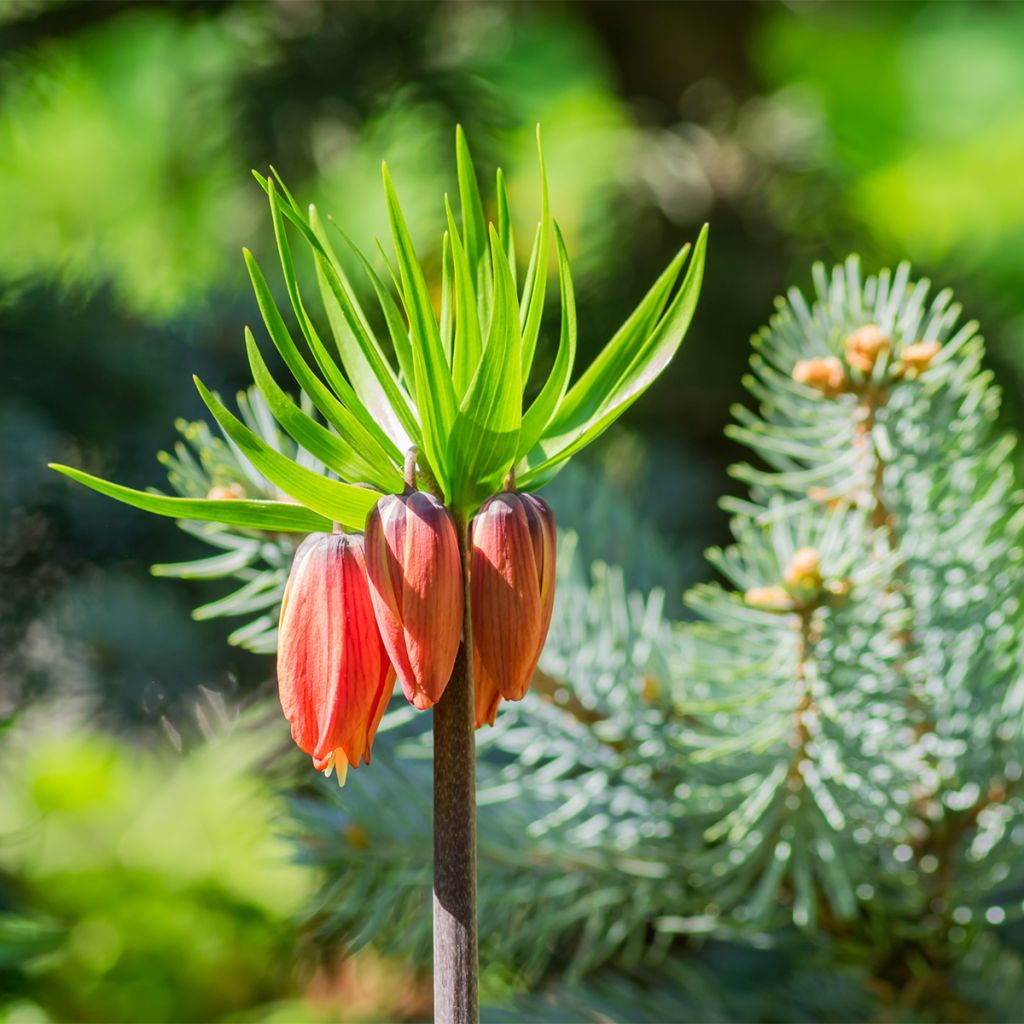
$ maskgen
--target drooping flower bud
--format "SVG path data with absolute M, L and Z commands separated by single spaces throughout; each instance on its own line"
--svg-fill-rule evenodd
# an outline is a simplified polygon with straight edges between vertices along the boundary
M 461 640 L 464 604 L 461 564 L 455 526 L 450 513 L 434 496 L 420 490 L 382 498 L 371 512 L 365 528 L 366 558 L 372 603 L 383 640 L 407 699 L 421 711 L 439 701 L 450 677 Z
M 554 515 L 547 503 L 536 496 L 508 490 L 487 500 L 473 521 L 471 573 L 473 640 L 478 662 L 501 696 L 510 700 L 520 700 L 527 691 L 549 630 L 554 597 L 556 533 Z
M 903 370 L 919 373 L 926 369 L 941 349 L 941 344 L 935 340 L 928 340 L 914 343 L 904 348 L 900 354 L 900 363 Z
M 356 767 L 361 759 L 369 763 L 373 739 L 394 687 L 394 673 L 374 617 L 361 539 L 342 533 L 309 535 L 297 550 L 282 602 L 277 667 L 280 701 L 298 747 L 311 756 L 316 769 L 328 773 L 337 766 L 339 783 L 343 783 L 349 765 Z
M 846 342 L 846 357 L 849 365 L 865 374 L 871 374 L 880 355 L 891 347 L 891 339 L 879 325 L 870 324 L 859 328 L 849 335 Z
M 816 390 L 829 397 L 842 393 L 847 383 L 841 361 L 836 356 L 827 356 L 797 361 L 795 365 L 792 374 L 794 380 Z

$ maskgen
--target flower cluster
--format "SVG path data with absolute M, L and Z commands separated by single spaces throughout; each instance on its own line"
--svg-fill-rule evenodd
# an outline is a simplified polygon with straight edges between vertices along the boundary
M 459 540 L 452 514 L 434 495 L 409 486 L 404 493 L 383 496 L 369 515 L 364 534 L 312 533 L 296 551 L 281 611 L 278 662 L 279 695 L 295 741 L 328 776 L 336 766 L 342 784 L 348 768 L 369 761 L 373 740 L 397 678 L 408 701 L 422 711 L 442 699 L 463 637 L 465 595 Z M 509 489 L 486 500 L 471 524 L 470 578 L 476 726 L 494 723 L 500 700 L 521 700 L 528 689 L 551 621 L 555 578 L 555 519 L 550 507 L 539 497 Z
M 291 533 L 308 537 L 295 557 L 280 624 L 279 686 L 294 738 L 322 770 L 366 760 L 394 677 L 416 709 L 431 708 L 442 696 L 463 643 L 468 673 L 476 664 L 476 724 L 493 723 L 501 699 L 520 700 L 528 687 L 550 622 L 554 584 L 554 521 L 548 505 L 530 494 L 552 480 L 579 451 L 601 435 L 651 386 L 678 350 L 694 314 L 703 274 L 707 229 L 677 254 L 589 366 L 576 374 L 577 323 L 574 286 L 564 242 L 551 212 L 538 128 L 541 210 L 524 274 L 519 266 L 506 184 L 500 168 L 495 177 L 497 223 L 488 220 L 467 140 L 456 128 L 456 160 L 461 226 L 445 196 L 438 299 L 416 254 L 388 167 L 381 168 L 395 262 L 380 252 L 393 288 L 352 241 L 339 235 L 365 278 L 362 289 L 349 278 L 325 219 L 313 206 L 302 208 L 278 176 L 254 175 L 267 196 L 285 287 L 304 347 L 294 337 L 253 254 L 243 254 L 268 337 L 299 389 L 297 400 L 278 382 L 252 330 L 245 330 L 245 348 L 265 416 L 236 415 L 196 377 L 196 386 L 227 442 L 268 496 L 250 498 L 239 488 L 217 484 L 206 493 L 172 496 L 130 488 L 66 466 L 53 467 L 98 492 L 147 511 L 191 522 L 213 522 L 253 537 Z M 538 392 L 531 386 L 553 249 L 557 259 L 560 323 L 557 348 Z M 320 336 L 291 251 L 296 234 L 308 252 L 330 336 Z M 376 332 L 359 292 L 373 297 L 386 332 Z M 290 439 L 283 449 L 266 438 L 266 423 Z

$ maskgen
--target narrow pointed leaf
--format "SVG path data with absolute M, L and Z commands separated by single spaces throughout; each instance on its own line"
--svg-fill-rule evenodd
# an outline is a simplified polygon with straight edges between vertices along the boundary
M 454 290 L 456 313 L 453 366 L 453 379 L 457 398 L 461 401 L 469 387 L 480 360 L 483 344 L 477 310 L 477 300 L 471 267 L 455 226 L 452 212 L 446 196 L 445 204 L 451 242 L 454 268 Z
M 404 433 L 395 422 L 385 399 L 378 401 L 376 408 L 369 409 L 353 385 L 345 378 L 322 342 L 306 311 L 300 294 L 282 214 L 285 207 L 280 203 L 272 182 L 268 192 L 275 235 L 288 293 L 302 332 L 317 363 L 342 402 L 368 433 L 372 435 L 392 459 L 400 462 L 405 451 L 386 428 L 395 427 L 400 440 L 404 440 Z M 314 247 L 314 256 L 318 265 L 327 260 L 322 248 Z
M 532 405 L 524 415 L 519 444 L 519 456 L 524 455 L 530 451 L 541 437 L 566 392 L 574 364 L 577 338 L 577 321 L 574 289 L 567 254 L 562 235 L 555 224 L 555 237 L 559 268 L 561 304 L 561 331 L 558 351 L 548 379 Z
M 511 270 L 514 288 L 518 288 L 517 281 L 516 257 L 512 221 L 506 182 L 503 172 L 499 167 L 496 173 L 496 187 L 498 218 L 498 230 L 502 245 Z
M 397 461 L 401 461 L 409 436 L 415 441 L 418 437 L 415 414 L 396 398 L 393 404 L 395 413 L 401 421 L 408 437 L 403 437 L 401 427 L 395 430 L 396 441 L 374 419 L 375 414 L 386 423 L 389 418 L 385 405 L 374 408 L 373 415 L 365 409 L 355 390 L 342 375 L 314 331 L 307 338 L 318 365 L 346 406 L 356 410 L 363 423 L 389 451 Z M 310 224 L 275 172 L 278 182 L 288 203 L 277 201 L 277 209 L 298 228 L 313 252 L 318 272 L 323 263 L 335 268 L 353 302 L 359 317 L 366 328 L 366 337 L 371 347 L 376 345 L 376 341 L 335 254 L 328 243 L 315 209 L 310 206 Z M 253 170 L 254 175 L 273 202 L 276 198 L 273 183 Z M 360 261 L 367 265 L 364 256 L 335 223 L 337 229 Z M 411 360 L 407 374 L 396 343 L 396 353 L 408 381 L 411 381 Z M 408 352 L 408 338 L 403 326 L 399 341 Z M 280 240 L 283 234 L 280 225 L 275 221 L 275 233 Z M 392 325 L 389 310 L 384 308 L 390 332 Z M 390 370 L 390 366 L 381 352 L 380 357 L 384 367 Z M 392 441 L 395 451 L 390 452 Z M 351 372 L 347 363 L 346 371 Z M 306 316 L 305 323 L 310 324 Z
M 475 170 L 466 138 L 460 124 L 456 129 L 456 148 L 457 170 L 464 235 L 463 239 L 465 252 L 473 274 L 475 290 L 482 307 L 482 323 L 488 322 L 491 303 L 491 269 L 488 247 L 487 225 Z
M 410 405 L 410 401 L 380 346 L 360 305 L 357 296 L 327 238 L 323 226 L 315 209 L 311 207 L 310 220 L 313 229 L 322 246 L 321 253 L 315 254 L 318 280 L 324 304 L 345 369 L 356 390 L 374 416 L 385 426 L 403 455 L 409 444 L 420 442 L 419 427 Z
M 361 265 L 367 278 L 370 282 L 385 319 L 392 342 L 401 377 L 413 404 L 416 402 L 415 377 L 411 345 L 408 327 L 397 302 L 378 273 L 363 253 L 332 219 L 332 223 Z M 419 425 L 417 420 L 415 431 L 419 437 Z
M 645 338 L 630 324 L 644 323 L 650 313 L 638 317 L 649 300 L 656 299 L 662 281 L 679 261 L 679 257 L 608 346 L 616 348 L 609 359 L 607 348 L 595 362 L 601 364 L 599 373 L 591 375 L 592 366 L 569 392 L 538 445 L 528 454 L 526 464 L 519 476 L 523 485 L 539 486 L 553 476 L 569 457 L 596 438 L 630 406 L 654 381 L 678 349 L 694 314 L 702 280 L 707 234 L 706 226 L 698 238 L 687 274 L 669 308 Z M 613 383 L 610 379 L 611 371 L 623 366 Z M 563 414 L 568 406 L 571 415 Z
M 406 312 L 409 320 L 416 387 L 426 457 L 446 495 L 450 493 L 450 476 L 444 460 L 446 440 L 455 417 L 456 403 L 451 378 L 422 270 L 417 260 L 389 171 L 384 164 L 383 175 L 389 217 L 399 268 Z
M 377 434 L 370 431 L 327 387 L 314 373 L 298 350 L 282 319 L 260 269 L 249 250 L 243 251 L 259 306 L 272 341 L 301 388 L 328 422 L 355 448 L 375 464 L 391 460 L 397 464 L 401 456 L 393 444 L 380 432 L 389 447 L 383 446 Z M 341 381 L 348 387 L 342 376 Z
M 50 463 L 50 468 L 103 495 L 148 512 L 177 519 L 210 521 L 237 527 L 264 531 L 305 533 L 330 530 L 331 520 L 301 505 L 272 501 L 195 499 L 169 496 L 139 490 L 116 484 L 64 465 Z
M 448 365 L 452 365 L 454 316 L 453 275 L 450 232 L 445 232 L 442 241 L 442 271 L 440 325 L 440 333 L 442 345 Z
M 524 286 L 522 308 L 522 380 L 527 383 L 531 371 L 542 317 L 547 277 L 550 227 L 549 194 L 539 124 L 536 135 L 542 192 L 542 211 L 535 259 L 531 263 L 527 281 Z
M 509 267 L 496 232 L 491 228 L 492 259 L 494 263 L 494 308 L 487 340 L 478 368 L 460 407 L 450 438 L 449 461 L 459 488 L 452 496 L 452 502 L 458 508 L 470 510 L 500 486 L 515 457 L 521 420 L 520 341 L 518 314 Z
M 196 377 L 196 385 L 203 400 L 226 434 L 230 437 L 257 469 L 282 491 L 312 510 L 338 523 L 347 530 L 359 531 L 364 528 L 366 517 L 380 496 L 379 492 L 333 480 L 300 466 L 268 445 L 225 408 Z
M 304 449 L 347 480 L 365 481 L 385 491 L 396 491 L 402 489 L 402 475 L 390 462 L 373 464 L 350 444 L 305 414 L 278 385 L 269 371 L 250 331 L 246 330 L 246 349 L 254 381 L 266 400 L 271 413 L 283 429 Z

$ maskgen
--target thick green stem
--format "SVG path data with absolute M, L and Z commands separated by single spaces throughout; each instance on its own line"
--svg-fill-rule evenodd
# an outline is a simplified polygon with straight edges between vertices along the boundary
M 469 525 L 464 515 L 456 515 L 464 590 L 464 616 L 463 639 L 449 683 L 433 711 L 434 743 L 434 880 L 433 897 L 434 975 L 434 1017 L 437 1024 L 476 1024 L 479 1018 L 477 977 L 478 969 L 476 901 L 476 818 L 474 704 L 471 613 L 469 579 Z

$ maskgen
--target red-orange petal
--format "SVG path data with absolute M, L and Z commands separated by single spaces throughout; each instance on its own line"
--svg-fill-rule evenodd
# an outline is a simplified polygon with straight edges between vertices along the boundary
M 474 649 L 481 666 L 505 699 L 518 700 L 525 696 L 540 656 L 550 624 L 555 586 L 555 521 L 550 507 L 540 497 L 516 492 L 503 492 L 486 501 L 474 520 L 471 571 L 471 587 Z
M 309 535 L 297 550 L 282 604 L 277 658 L 279 699 L 297 745 L 312 757 L 317 770 L 326 770 L 340 757 L 355 767 L 361 758 L 367 760 L 390 690 L 393 672 L 372 610 L 361 539 L 339 533 Z
M 461 640 L 464 599 L 458 541 L 451 513 L 432 495 L 419 491 L 406 494 L 384 496 L 371 512 L 366 525 L 366 555 L 371 597 L 380 633 L 407 699 L 421 710 L 432 706 L 441 696 L 449 680 Z
M 479 729 L 485 724 L 493 726 L 501 699 L 501 694 L 496 685 L 480 661 L 479 656 L 474 655 L 474 706 L 475 728 Z

